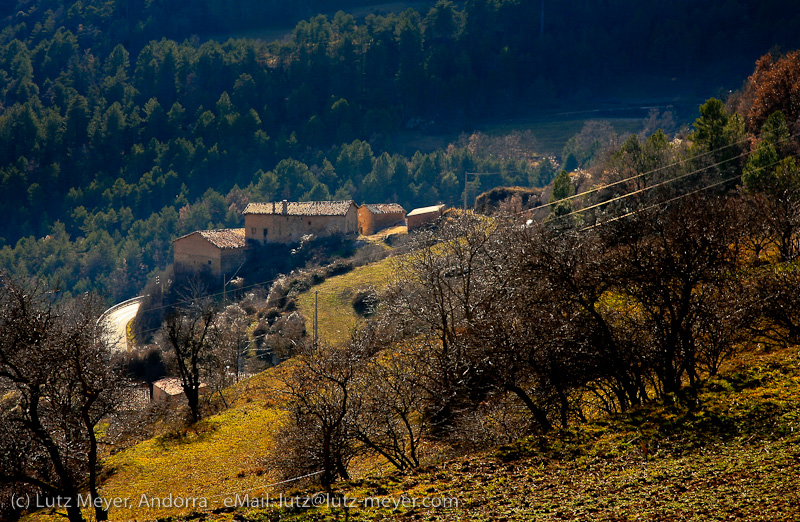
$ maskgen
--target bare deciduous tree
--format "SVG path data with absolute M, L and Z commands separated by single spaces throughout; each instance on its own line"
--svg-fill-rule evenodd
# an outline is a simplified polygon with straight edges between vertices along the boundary
M 390 348 L 367 360 L 354 392 L 358 406 L 353 423 L 353 436 L 369 450 L 375 451 L 398 469 L 417 468 L 420 464 L 420 448 L 422 439 L 427 433 L 427 420 L 423 413 L 429 400 L 425 386 L 419 381 L 426 377 L 417 371 L 418 356 Z
M 98 302 L 89 295 L 68 303 L 56 302 L 58 295 L 34 283 L 14 281 L 0 274 L 0 396 L 3 400 L 0 415 L 0 482 L 29 487 L 49 498 L 63 498 L 60 508 L 65 509 L 67 518 L 72 522 L 83 521 L 78 495 L 83 488 L 88 488 L 96 520 L 107 520 L 107 514 L 99 501 L 98 482 L 100 440 L 96 431 L 98 423 L 117 409 L 123 398 L 124 380 L 112 370 L 110 351 L 97 318 L 99 314 Z
M 405 338 L 413 339 L 419 347 L 418 372 L 427 372 L 431 401 L 428 413 L 432 428 L 446 431 L 451 418 L 457 410 L 479 403 L 489 387 L 485 377 L 469 358 L 467 340 L 462 334 L 469 326 L 478 303 L 491 297 L 482 281 L 481 273 L 489 263 L 487 245 L 492 236 L 492 224 L 470 215 L 443 221 L 437 232 L 427 231 L 417 235 L 413 253 L 403 257 L 399 262 L 396 283 L 386 295 L 384 310 L 397 322 L 396 327 Z
M 214 321 L 218 314 L 218 310 L 214 304 L 207 300 L 198 299 L 183 309 L 173 309 L 167 314 L 162 327 L 162 342 L 172 355 L 171 360 L 180 379 L 192 420 L 197 423 L 202 417 L 200 395 L 204 374 L 214 349 Z
M 279 467 L 287 478 L 308 474 L 319 474 L 319 481 L 327 488 L 338 478 L 349 479 L 348 464 L 357 452 L 352 432 L 352 420 L 354 413 L 353 390 L 360 367 L 359 357 L 354 356 L 348 348 L 321 346 L 316 350 L 309 345 L 304 347 L 283 372 L 281 380 L 281 389 L 285 395 L 288 415 L 277 436 L 277 440 L 280 451 L 275 457 Z

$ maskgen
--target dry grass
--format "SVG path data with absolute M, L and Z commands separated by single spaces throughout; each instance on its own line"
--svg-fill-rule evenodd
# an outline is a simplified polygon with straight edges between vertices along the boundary
M 357 315 L 352 305 L 352 299 L 356 292 L 360 289 L 372 286 L 379 289 L 385 287 L 389 282 L 393 272 L 394 258 L 388 258 L 375 263 L 356 268 L 347 273 L 327 279 L 299 296 L 297 300 L 300 313 L 307 319 L 306 327 L 308 332 L 313 332 L 314 303 L 315 295 L 318 291 L 318 313 L 319 335 L 320 339 L 331 344 L 339 344 L 347 341 L 353 328 L 357 326 L 362 319 Z
M 699 392 L 695 408 L 671 402 L 654 403 L 617 418 L 586 424 L 545 437 L 534 437 L 472 457 L 457 459 L 411 472 L 377 475 L 340 484 L 334 493 L 361 500 L 376 497 L 397 501 L 401 499 L 452 499 L 458 507 L 412 507 L 296 508 L 244 509 L 208 516 L 207 522 L 226 522 L 233 515 L 242 522 L 335 520 L 364 521 L 403 520 L 447 521 L 551 521 L 576 520 L 625 521 L 643 520 L 676 521 L 715 520 L 788 521 L 800 518 L 800 365 L 797 348 L 782 353 L 750 356 L 718 378 L 709 379 Z
M 230 391 L 231 408 L 191 426 L 140 443 L 108 458 L 104 463 L 104 470 L 108 477 L 101 486 L 101 495 L 107 499 L 118 499 L 122 506 L 110 509 L 111 520 L 154 520 L 169 516 L 187 515 L 195 511 L 213 510 L 224 507 L 226 498 L 249 493 L 260 495 L 266 485 L 276 482 L 267 456 L 273 448 L 273 434 L 283 412 L 276 406 L 281 400 L 275 373 L 286 369 L 271 369 L 242 382 Z M 177 499 L 197 498 L 195 506 L 168 507 L 150 499 L 169 499 L 171 495 L 175 506 Z M 26 517 L 25 522 L 53 520 L 57 515 L 47 510 Z M 87 510 L 86 516 L 94 515 Z

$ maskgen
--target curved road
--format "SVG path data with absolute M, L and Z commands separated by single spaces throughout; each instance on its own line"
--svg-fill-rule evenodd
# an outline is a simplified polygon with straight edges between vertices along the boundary
M 126 352 L 129 350 L 126 331 L 127 325 L 136 315 L 140 306 L 141 298 L 136 298 L 114 306 L 104 313 L 102 319 L 107 326 L 111 338 L 109 340 L 115 351 Z

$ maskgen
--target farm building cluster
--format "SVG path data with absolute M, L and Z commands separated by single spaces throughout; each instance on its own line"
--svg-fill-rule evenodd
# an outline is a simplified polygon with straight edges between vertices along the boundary
M 233 273 L 247 258 L 249 247 L 267 245 L 271 243 L 289 244 L 300 242 L 303 237 L 310 235 L 321 237 L 360 235 L 372 235 L 381 230 L 394 226 L 407 224 L 409 231 L 434 222 L 442 215 L 444 204 L 410 211 L 407 218 L 404 208 L 396 203 L 359 205 L 352 201 L 323 201 L 291 202 L 284 200 L 279 202 L 249 203 L 244 210 L 244 228 L 208 230 L 195 231 L 174 240 L 174 265 L 177 272 L 191 272 L 207 270 L 216 275 Z

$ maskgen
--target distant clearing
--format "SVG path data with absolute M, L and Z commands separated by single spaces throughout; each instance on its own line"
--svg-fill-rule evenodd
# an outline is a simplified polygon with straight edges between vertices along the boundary
M 607 119 L 603 118 L 582 118 L 572 119 L 568 116 L 562 117 L 557 116 L 515 120 L 487 125 L 483 132 L 493 136 L 509 134 L 514 131 L 530 131 L 537 139 L 537 153 L 560 156 L 567 141 L 581 131 L 585 123 L 589 121 L 601 121 L 609 123 L 614 129 L 616 133 L 626 136 L 638 133 L 642 128 L 642 120 L 634 118 Z
M 464 133 L 480 132 L 493 136 L 502 136 L 517 131 L 530 131 L 536 139 L 536 153 L 544 155 L 553 155 L 560 156 L 567 141 L 581 131 L 587 121 L 597 121 L 608 122 L 618 134 L 626 137 L 631 134 L 636 134 L 642 130 L 642 118 L 579 117 L 573 114 L 557 114 L 519 118 L 500 119 L 478 123 L 472 130 Z M 416 151 L 429 152 L 444 148 L 459 139 L 460 133 L 412 132 L 406 131 L 396 134 L 392 141 L 392 146 L 404 154 L 413 155 Z

